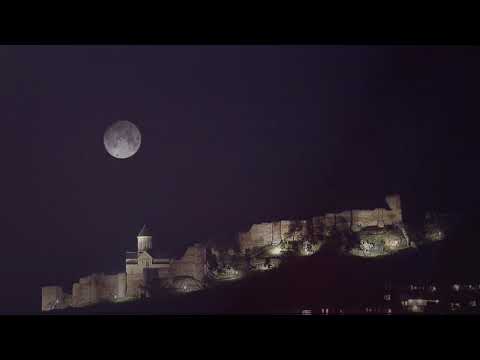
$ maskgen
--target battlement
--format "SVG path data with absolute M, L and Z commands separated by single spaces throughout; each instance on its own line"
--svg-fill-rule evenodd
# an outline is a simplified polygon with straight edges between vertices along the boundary
M 307 236 L 319 239 L 328 234 L 332 229 L 343 230 L 350 230 L 354 232 L 358 232 L 367 227 L 381 227 L 403 223 L 400 195 L 394 194 L 386 196 L 385 200 L 388 208 L 379 208 L 371 210 L 348 210 L 337 213 L 327 213 L 321 216 L 314 217 L 308 220 L 285 220 L 274 222 L 267 222 L 259 224 L 253 224 L 247 232 L 242 232 L 238 234 L 238 239 L 241 252 L 244 253 L 246 249 L 271 245 L 276 245 L 283 241 L 292 242 L 301 241 Z M 308 227 L 310 222 L 311 228 Z
M 42 287 L 42 311 L 49 311 L 57 309 L 64 309 L 68 307 L 81 307 L 90 305 L 105 301 L 120 301 L 126 298 L 126 274 L 122 273 L 110 275 L 101 274 L 92 274 L 88 276 L 80 278 L 78 282 L 74 283 L 72 287 L 72 295 L 65 293 L 61 287 L 57 286 L 50 286 Z
M 71 295 L 64 293 L 62 288 L 58 286 L 46 286 L 42 288 L 42 311 L 49 311 L 57 309 L 63 309 L 71 305 Z

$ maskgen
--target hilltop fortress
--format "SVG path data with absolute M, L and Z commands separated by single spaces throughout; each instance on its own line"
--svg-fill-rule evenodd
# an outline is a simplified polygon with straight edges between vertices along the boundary
M 314 217 L 309 220 L 285 220 L 251 225 L 250 231 L 239 234 L 239 240 L 240 250 L 243 254 L 247 250 L 255 248 L 260 248 L 269 245 L 278 245 L 284 241 L 291 242 L 302 242 L 305 240 L 310 240 L 310 242 L 321 242 L 325 240 L 335 231 L 345 232 L 350 231 L 358 233 L 365 229 L 374 228 L 382 229 L 386 227 L 402 227 L 403 222 L 402 217 L 401 200 L 399 195 L 390 195 L 385 198 L 390 209 L 379 208 L 372 210 L 350 210 L 337 213 L 328 213 L 323 216 Z M 404 245 L 408 245 L 408 237 L 405 233 Z
M 301 256 L 310 255 L 318 251 L 324 246 L 333 244 L 344 253 L 355 256 L 370 257 L 387 255 L 416 245 L 410 239 L 403 222 L 400 196 L 395 194 L 385 197 L 387 208 L 378 208 L 371 210 L 349 210 L 336 213 L 330 213 L 305 220 L 284 220 L 257 224 L 253 224 L 247 232 L 238 232 L 237 243 L 238 252 L 231 248 L 227 251 L 221 251 L 212 246 L 203 245 L 198 243 L 187 248 L 183 256 L 178 259 L 169 256 L 153 246 L 153 236 L 150 230 L 144 225 L 137 237 L 137 251 L 127 252 L 125 259 L 125 271 L 114 275 L 94 274 L 82 278 L 72 286 L 72 294 L 64 293 L 60 286 L 50 286 L 42 287 L 42 311 L 86 306 L 101 302 L 122 302 L 151 296 L 156 291 L 185 292 L 200 290 L 217 282 L 234 280 L 245 276 L 251 272 L 259 270 L 263 271 L 279 266 L 287 254 Z M 432 241 L 442 240 L 445 234 L 437 224 L 431 221 L 432 217 L 428 213 L 424 237 Z
M 149 289 L 152 283 L 160 282 L 164 287 L 168 287 L 177 291 L 189 291 L 201 289 L 206 272 L 206 250 L 204 246 L 197 244 L 187 248 L 183 256 L 179 259 L 170 258 L 153 247 L 152 234 L 148 228 L 144 225 L 137 237 L 137 252 L 126 252 L 126 271 L 115 275 L 93 274 L 82 278 L 73 285 L 71 294 L 64 293 L 62 288 L 58 286 L 50 286 L 42 287 L 42 311 L 47 311 L 55 309 L 63 309 L 69 307 L 83 307 L 105 301 L 112 302 L 121 302 L 149 296 Z

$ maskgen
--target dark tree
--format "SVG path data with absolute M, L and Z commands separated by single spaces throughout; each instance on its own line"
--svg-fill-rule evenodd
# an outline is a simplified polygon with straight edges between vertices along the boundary
M 298 237 L 303 237 L 303 225 L 302 221 L 298 220 L 294 220 L 290 222 L 289 227 L 286 236 L 293 239 L 291 240 L 294 242 L 299 240 L 303 240 Z
M 327 253 L 332 253 L 336 254 L 342 252 L 344 247 L 344 239 L 343 234 L 334 227 L 330 232 L 330 233 L 327 239 L 324 246 L 322 246 L 322 252 Z
M 320 221 L 314 226 L 313 232 L 314 230 L 313 239 L 313 243 L 316 243 L 321 242 L 326 239 L 324 239 L 325 231 L 325 226 L 324 222 Z
M 342 234 L 343 236 L 342 240 L 344 251 L 348 251 L 359 246 L 360 242 L 360 240 L 357 233 L 354 232 L 349 229 Z
M 305 231 L 306 232 L 305 237 L 309 242 L 313 243 L 316 241 L 315 236 L 314 230 L 313 221 L 312 219 L 308 219 L 306 222 Z
M 218 269 L 218 263 L 217 258 L 213 252 L 211 248 L 209 248 L 206 253 L 207 261 L 208 266 L 210 270 Z

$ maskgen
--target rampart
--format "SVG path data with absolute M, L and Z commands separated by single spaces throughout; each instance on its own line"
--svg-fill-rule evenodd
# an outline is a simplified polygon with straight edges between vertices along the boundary
M 64 293 L 62 288 L 58 286 L 47 286 L 42 288 L 42 311 L 48 311 L 56 309 L 63 309 L 69 307 L 71 304 L 72 299 L 71 295 Z
M 42 287 L 42 311 L 48 311 L 58 309 L 63 309 L 69 307 L 82 307 L 98 303 L 102 301 L 118 301 L 126 298 L 126 274 L 122 273 L 111 275 L 95 274 L 80 278 L 78 282 L 74 283 L 72 287 L 72 295 L 64 293 L 62 288 L 58 286 L 50 286 Z
M 302 241 L 306 235 L 314 238 L 321 239 L 333 229 L 341 230 L 350 230 L 354 232 L 358 232 L 367 227 L 377 227 L 381 228 L 385 226 L 401 224 L 402 220 L 401 200 L 398 194 L 386 196 L 385 201 L 389 208 L 379 208 L 371 210 L 349 210 L 336 213 L 328 213 L 322 216 L 318 216 L 308 220 L 268 222 L 252 225 L 248 232 L 239 233 L 238 237 L 239 245 L 241 252 L 245 254 L 245 250 L 270 245 L 276 245 L 283 241 Z M 311 229 L 309 229 L 309 223 L 311 223 Z
M 204 278 L 206 274 L 207 270 L 206 255 L 206 248 L 200 244 L 196 244 L 193 246 L 188 247 L 181 259 L 171 261 L 170 273 L 172 278 L 178 277 L 185 276 L 191 277 L 201 282 Z
M 42 311 L 92 305 L 103 301 L 114 302 L 141 296 L 154 279 L 164 279 L 180 290 L 190 291 L 201 287 L 207 273 L 207 248 L 201 244 L 196 244 L 187 248 L 182 257 L 178 259 L 152 257 L 147 250 L 133 254 L 131 258 L 127 253 L 126 272 L 113 275 L 93 274 L 82 278 L 72 286 L 72 295 L 64 293 L 62 288 L 57 286 L 42 287 Z M 359 233 L 360 244 L 359 255 L 371 254 L 372 256 L 409 246 L 409 241 L 402 224 L 402 215 L 400 195 L 390 195 L 385 198 L 388 208 L 378 208 L 371 210 L 348 210 L 337 213 L 329 213 L 306 220 L 284 220 L 273 222 L 266 222 L 252 225 L 247 232 L 239 233 L 238 240 L 241 253 L 245 255 L 246 249 L 261 248 L 272 244 L 276 249 L 281 242 L 298 242 L 311 239 L 319 240 L 318 245 L 334 230 L 348 230 Z M 267 268 L 279 266 L 274 259 L 269 262 L 255 263 L 258 268 Z M 234 256 L 233 252 L 229 256 Z
M 72 293 L 72 307 L 80 307 L 89 305 L 104 301 L 116 301 L 126 297 L 126 273 L 121 273 L 113 275 L 106 275 L 102 273 L 100 274 L 93 274 L 79 279 L 79 282 L 73 284 Z
M 252 225 L 249 231 L 241 233 L 239 233 L 239 242 L 240 250 L 243 254 L 247 248 L 248 249 L 258 247 L 262 247 L 268 245 L 278 245 L 282 240 L 295 241 L 303 239 L 303 236 L 306 232 L 306 221 L 297 221 L 284 220 L 276 222 L 268 222 Z

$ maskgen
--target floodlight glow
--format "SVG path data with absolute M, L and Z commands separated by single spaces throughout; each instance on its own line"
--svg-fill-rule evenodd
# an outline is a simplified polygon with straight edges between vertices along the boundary
M 271 251 L 271 254 L 274 255 L 280 255 L 282 251 L 280 246 L 276 246 L 278 247 L 274 247 Z

